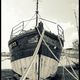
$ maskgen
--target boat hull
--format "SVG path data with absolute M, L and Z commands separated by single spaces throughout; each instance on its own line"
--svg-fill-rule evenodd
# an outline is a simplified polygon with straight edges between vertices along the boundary
M 40 64 L 41 62 L 40 67 L 40 79 L 45 79 L 50 76 L 52 77 L 55 76 L 57 70 L 58 64 L 58 62 L 56 60 L 43 55 L 41 55 L 41 57 L 40 62 L 41 60 Z M 23 75 L 26 69 L 28 69 L 29 66 L 33 57 L 31 56 L 32 57 L 28 57 L 17 60 L 12 62 L 12 67 L 13 71 L 20 75 Z M 27 76 L 28 79 L 31 80 L 38 80 L 38 55 L 37 55 L 35 60 L 31 67 Z
M 25 71 L 29 66 L 33 57 L 33 54 L 40 38 L 40 34 L 39 36 L 38 32 L 36 28 L 35 29 L 25 33 L 17 36 L 13 38 L 10 40 L 8 46 L 9 44 L 9 47 L 11 55 L 11 59 L 12 67 L 13 71 L 22 76 L 23 75 Z M 54 76 L 57 70 L 58 65 L 58 61 L 56 59 L 48 49 L 44 42 L 42 41 L 40 48 L 38 52 L 35 60 L 30 69 L 29 74 L 28 72 L 27 78 L 29 78 L 31 80 L 35 80 L 39 77 L 38 76 L 43 79 L 47 79 L 45 78 L 52 76 L 50 77 Z M 59 41 L 58 36 L 55 35 L 49 32 L 45 31 L 43 39 L 44 39 L 52 51 L 58 59 L 60 59 L 60 55 L 61 55 L 62 48 Z M 43 29 L 41 26 L 38 28 L 39 30 L 41 34 Z M 61 41 L 63 45 L 63 41 L 61 39 Z

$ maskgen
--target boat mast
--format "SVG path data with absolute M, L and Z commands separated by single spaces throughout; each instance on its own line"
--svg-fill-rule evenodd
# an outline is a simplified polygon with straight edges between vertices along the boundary
M 41 46 L 38 53 L 38 78 L 37 76 L 38 80 L 40 80 L 40 61 L 41 53 L 40 55 L 41 48 Z M 36 5 L 36 28 L 38 25 L 38 12 L 39 14 L 38 7 L 38 3 L 39 5 L 38 1 L 40 0 L 37 0 Z
M 36 5 L 36 28 L 38 25 L 38 11 L 39 13 L 38 8 L 38 0 L 37 0 Z

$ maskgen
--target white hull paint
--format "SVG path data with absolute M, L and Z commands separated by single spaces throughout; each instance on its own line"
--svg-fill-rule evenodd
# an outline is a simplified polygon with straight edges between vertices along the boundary
M 50 76 L 54 76 L 57 70 L 58 66 L 58 62 L 52 58 L 50 58 L 46 56 L 41 55 L 40 64 L 40 78 L 44 79 Z M 33 56 L 29 57 L 28 57 L 17 60 L 12 62 L 12 67 L 13 71 L 15 71 L 17 73 L 21 75 L 25 72 L 26 68 L 27 70 L 29 66 L 33 57 Z M 32 66 L 31 67 L 31 68 L 27 76 L 29 79 L 30 80 L 37 80 L 38 74 L 38 54 Z

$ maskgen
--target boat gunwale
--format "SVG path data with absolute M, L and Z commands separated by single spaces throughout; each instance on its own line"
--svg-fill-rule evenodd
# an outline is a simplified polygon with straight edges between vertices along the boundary
M 18 35 L 17 35 L 9 40 L 8 45 L 9 45 L 15 41 L 23 38 L 24 37 L 36 34 L 38 34 L 37 30 L 35 29 L 37 28 L 31 30 L 24 32 L 26 33 L 22 33 Z M 45 35 L 46 35 L 52 39 L 58 40 L 59 42 L 58 35 L 55 34 L 45 30 Z M 62 38 L 60 38 L 62 42 L 63 42 Z

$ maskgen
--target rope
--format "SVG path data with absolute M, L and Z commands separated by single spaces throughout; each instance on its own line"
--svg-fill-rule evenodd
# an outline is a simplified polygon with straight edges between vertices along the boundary
M 61 26 L 55 22 L 45 19 L 41 18 L 38 19 L 40 19 L 51 23 L 55 24 L 61 28 L 63 30 Z
M 34 14 L 31 19 L 23 21 L 25 22 L 29 21 L 25 26 L 23 27 L 26 27 L 30 22 L 30 21 L 36 19 L 37 18 L 32 18 L 36 15 Z
M 39 18 L 40 20 L 41 18 L 44 22 L 45 20 L 43 20 L 44 19 L 42 18 L 41 17 L 39 13 L 40 18 Z M 46 23 L 45 25 L 50 32 L 51 30 L 47 27 Z
M 42 34 L 39 41 L 37 46 L 34 52 L 33 59 L 32 59 L 30 64 L 28 68 L 29 69 L 26 69 L 20 80 L 25 80 L 26 77 L 33 63 L 36 56 L 38 52 L 43 38 L 44 34 L 45 31 L 43 30 Z
M 71 65 L 69 60 L 68 59 L 67 55 L 65 55 L 66 58 L 73 72 L 78 79 L 78 76 Z
M 48 19 L 38 18 L 40 19 L 51 23 L 56 24 L 57 24 L 57 23 L 47 20 Z
M 64 71 L 65 73 L 64 68 L 62 68 L 63 70 L 63 80 L 65 80 L 65 76 Z
M 77 78 L 78 78 L 77 74 L 76 73 L 72 67 L 71 64 L 70 66 L 71 68 Z M 60 39 L 59 36 L 58 37 L 61 47 L 62 49 L 62 44 Z M 66 58 L 69 63 L 70 64 L 69 60 L 68 59 L 66 54 Z
M 41 18 L 39 19 L 41 19 L 52 23 L 57 24 L 57 23 L 51 21 Z M 78 77 L 76 73 L 72 67 L 71 64 L 70 66 L 72 70 L 78 79 Z M 61 47 L 62 49 L 62 44 L 60 39 L 59 36 L 58 37 Z M 68 60 L 67 58 L 68 62 L 70 61 Z M 62 28 L 61 27 L 61 29 L 62 29 Z
M 41 18 L 41 16 L 39 14 L 40 18 L 39 19 L 43 20 L 43 21 L 46 21 L 57 25 L 57 29 L 60 29 L 58 27 L 60 27 L 62 29 L 62 32 L 64 33 L 64 31 L 62 28 L 59 24 L 57 24 L 56 22 L 50 21 L 51 20 L 43 19 L 43 18 Z M 59 40 L 62 47 L 61 41 Z M 50 30 L 47 26 L 46 27 Z M 64 38 L 64 35 L 63 35 L 63 38 Z M 59 38 L 58 39 L 59 39 Z
M 25 22 L 30 21 L 34 19 L 33 16 L 34 18 L 35 14 L 31 17 L 32 18 L 24 21 Z
M 43 42 L 44 42 L 46 46 L 52 54 L 54 56 L 58 62 L 60 62 L 60 63 L 66 71 L 68 71 L 70 74 L 71 75 L 77 80 L 79 79 L 75 77 L 68 69 L 64 66 L 63 65 L 60 61 L 56 56 L 55 55 L 52 51 L 47 44 L 43 38 Z M 41 36 L 40 32 L 39 31 L 37 27 L 37 29 L 40 36 Z

